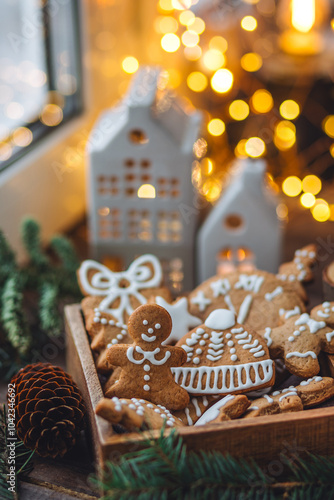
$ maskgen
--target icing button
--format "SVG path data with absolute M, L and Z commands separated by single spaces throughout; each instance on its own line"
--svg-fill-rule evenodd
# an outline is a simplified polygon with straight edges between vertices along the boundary
M 143 368 L 144 368 L 145 371 L 150 371 L 150 366 L 147 364 L 145 364 Z
M 150 386 L 146 384 L 145 384 L 143 388 L 145 391 L 149 391 L 150 390 Z

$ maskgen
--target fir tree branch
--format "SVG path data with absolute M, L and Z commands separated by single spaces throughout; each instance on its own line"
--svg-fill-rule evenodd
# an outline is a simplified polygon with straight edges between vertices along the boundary
M 42 284 L 40 291 L 39 311 L 39 315 L 42 329 L 50 333 L 51 335 L 58 336 L 62 333 L 62 319 L 58 307 L 59 292 L 58 287 L 55 283 L 49 283 L 47 282 Z
M 22 283 L 19 274 L 15 272 L 7 281 L 4 286 L 1 298 L 1 320 L 9 341 L 16 350 L 23 356 L 27 353 L 31 345 L 32 338 L 23 309 L 23 294 Z
M 0 264 L 1 262 L 0 269 L 0 288 L 4 284 L 12 270 L 16 268 L 15 254 L 14 253 L 4 235 L 0 229 Z
M 79 267 L 80 263 L 77 256 L 72 244 L 68 239 L 60 235 L 55 235 L 51 240 L 50 245 L 60 260 L 64 269 L 74 274 Z
M 162 433 L 157 440 L 148 440 L 144 449 L 122 456 L 119 464 L 108 463 L 102 481 L 95 479 L 94 481 L 104 492 L 103 500 L 152 500 L 165 498 L 175 500 L 219 499 L 224 500 L 274 500 L 282 498 L 296 500 L 318 500 L 334 498 L 334 458 L 326 458 L 308 454 L 305 459 L 298 457 L 284 460 L 287 481 L 279 483 L 274 478 L 265 474 L 255 462 L 226 456 L 214 451 L 197 453 L 188 452 L 180 437 L 174 431 L 165 437 Z
M 32 263 L 38 268 L 46 268 L 49 264 L 49 260 L 43 252 L 41 247 L 40 236 L 40 228 L 37 222 L 31 218 L 27 218 L 23 220 L 21 227 L 21 234 L 23 243 L 26 250 L 30 258 Z

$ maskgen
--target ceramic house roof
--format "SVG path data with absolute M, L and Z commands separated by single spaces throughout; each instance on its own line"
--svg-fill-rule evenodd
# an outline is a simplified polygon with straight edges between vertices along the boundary
M 90 141 L 88 148 L 89 153 L 105 149 L 122 131 L 129 123 L 131 112 L 145 108 L 149 110 L 147 117 L 160 126 L 164 131 L 183 152 L 187 153 L 192 151 L 193 144 L 197 138 L 202 116 L 200 112 L 193 109 L 190 105 L 186 106 L 184 102 L 166 87 L 166 73 L 157 67 L 143 66 L 138 71 L 132 81 L 125 97 L 113 108 L 106 110 L 100 117 L 93 130 L 101 132 L 99 141 Z

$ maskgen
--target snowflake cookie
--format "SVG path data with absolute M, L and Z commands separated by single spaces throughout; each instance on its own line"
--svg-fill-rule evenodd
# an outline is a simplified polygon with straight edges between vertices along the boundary
M 323 304 L 313 308 L 310 314 L 304 313 L 301 314 L 298 307 L 287 311 L 281 310 L 281 317 L 284 322 L 281 326 L 272 329 L 267 327 L 265 331 L 265 336 L 272 358 L 283 358 L 286 366 L 290 373 L 303 377 L 311 377 L 318 374 L 320 369 L 318 358 L 320 352 L 334 353 L 334 302 L 324 302 Z
M 175 377 L 175 381 L 190 393 L 196 395 L 237 394 L 272 386 L 275 378 L 274 362 L 270 359 L 268 349 L 263 338 L 252 330 L 237 323 L 233 312 L 225 309 L 217 309 L 211 313 L 202 325 L 192 330 L 176 344 L 187 352 L 187 361 L 182 367 L 173 367 L 172 371 Z

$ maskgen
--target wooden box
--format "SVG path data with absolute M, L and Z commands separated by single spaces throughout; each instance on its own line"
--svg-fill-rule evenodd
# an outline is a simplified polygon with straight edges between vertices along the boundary
M 311 452 L 326 455 L 333 455 L 334 449 L 334 406 L 319 409 L 307 410 L 301 412 L 275 415 L 244 420 L 243 419 L 225 422 L 221 424 L 182 428 L 178 430 L 189 450 L 218 450 L 224 453 L 229 453 L 237 457 L 252 458 L 261 463 L 273 463 L 283 455 L 301 454 L 307 450 Z M 109 423 L 96 415 L 94 411 L 98 402 L 103 396 L 102 390 L 95 367 L 81 311 L 80 305 L 69 305 L 65 309 L 67 340 L 67 368 L 82 391 L 88 410 L 88 418 L 96 463 L 102 468 L 107 458 L 116 459 L 123 453 L 139 449 L 146 434 L 116 434 L 112 429 Z M 160 431 L 154 431 L 152 435 L 158 435 Z

